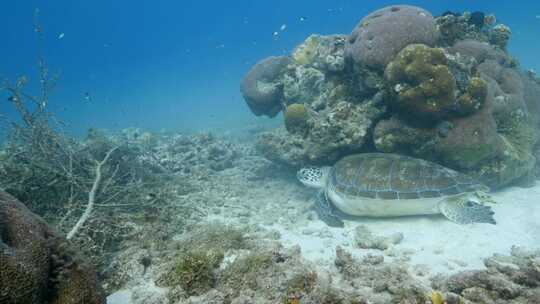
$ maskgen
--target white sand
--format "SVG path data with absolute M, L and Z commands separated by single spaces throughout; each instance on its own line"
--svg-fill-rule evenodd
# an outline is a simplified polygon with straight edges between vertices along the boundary
M 533 188 L 510 188 L 492 195 L 498 203 L 492 206 L 495 213 L 496 225 L 484 224 L 458 225 L 448 221 L 442 217 L 417 217 L 382 219 L 360 219 L 356 221 L 346 221 L 346 228 L 327 228 L 320 220 L 312 221 L 305 228 L 294 231 L 276 225 L 272 227 L 281 233 L 283 242 L 287 246 L 300 245 L 304 256 L 322 266 L 330 267 L 335 257 L 335 247 L 339 245 L 350 251 L 356 256 L 362 256 L 368 253 L 383 254 L 386 259 L 407 258 L 411 265 L 426 265 L 429 269 L 428 274 L 457 272 L 466 269 L 483 269 L 483 260 L 495 253 L 509 254 L 511 246 L 522 246 L 528 249 L 540 248 L 540 182 Z M 385 251 L 354 248 L 354 230 L 359 225 L 366 225 L 374 234 L 383 236 L 398 232 L 403 233 L 404 238 L 402 242 Z
M 358 258 L 370 253 L 384 256 L 386 261 L 397 260 L 412 266 L 413 274 L 427 284 L 430 276 L 439 273 L 453 273 L 463 270 L 484 268 L 483 260 L 495 253 L 509 254 L 512 246 L 521 246 L 527 249 L 540 249 L 540 182 L 531 188 L 510 188 L 492 195 L 498 203 L 492 206 L 497 225 L 484 224 L 462 225 L 454 224 L 441 216 L 431 217 L 422 216 L 403 218 L 346 220 L 344 228 L 330 228 L 320 220 L 307 218 L 311 198 L 315 193 L 299 184 L 294 184 L 286 180 L 274 180 L 265 182 L 265 187 L 245 187 L 245 181 L 239 178 L 243 173 L 239 171 L 238 175 L 232 173 L 229 180 L 223 180 L 227 185 L 221 190 L 214 189 L 208 190 L 220 200 L 226 199 L 221 213 L 209 215 L 208 221 L 216 220 L 238 226 L 249 223 L 279 232 L 281 236 L 280 240 L 286 247 L 300 245 L 303 257 L 312 262 L 323 272 L 337 272 L 334 263 L 336 246 L 341 246 Z M 384 236 L 399 232 L 404 236 L 402 242 L 385 251 L 370 249 L 358 249 L 354 243 L 355 228 L 360 225 L 365 225 L 375 235 Z M 109 304 L 128 304 L 142 301 L 133 301 L 136 293 L 148 294 L 149 297 L 164 297 L 164 290 L 154 290 L 152 281 L 134 283 L 126 290 L 119 291 L 108 298 Z

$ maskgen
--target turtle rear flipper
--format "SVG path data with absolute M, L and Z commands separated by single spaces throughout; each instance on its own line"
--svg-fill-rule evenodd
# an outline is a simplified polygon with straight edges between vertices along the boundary
M 339 212 L 336 208 L 328 199 L 324 191 L 321 191 L 317 194 L 315 206 L 315 210 L 320 220 L 321 220 L 331 227 L 337 227 L 341 228 L 344 227 L 344 223 L 339 216 Z
M 462 196 L 447 198 L 443 200 L 439 203 L 439 207 L 440 211 L 445 217 L 454 222 L 460 224 L 483 223 L 497 224 L 493 217 L 494 213 L 490 207 L 480 203 L 471 200 L 468 195 L 462 195 Z

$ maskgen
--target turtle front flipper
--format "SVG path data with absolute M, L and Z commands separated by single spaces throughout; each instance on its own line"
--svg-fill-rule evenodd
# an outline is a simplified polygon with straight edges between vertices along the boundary
M 337 227 L 341 228 L 344 227 L 344 222 L 340 219 L 339 212 L 336 208 L 328 199 L 324 191 L 320 191 L 317 195 L 316 199 L 315 210 L 320 220 L 321 220 L 331 227 Z
M 483 223 L 497 224 L 493 217 L 494 213 L 490 207 L 474 201 L 470 199 L 470 195 L 465 194 L 455 197 L 450 197 L 443 200 L 439 203 L 439 208 L 441 213 L 450 220 L 456 223 L 460 224 Z

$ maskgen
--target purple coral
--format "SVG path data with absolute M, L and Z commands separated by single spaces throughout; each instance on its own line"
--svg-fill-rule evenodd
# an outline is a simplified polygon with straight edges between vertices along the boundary
M 292 60 L 287 57 L 281 56 L 279 57 L 269 57 L 260 61 L 246 74 L 241 83 L 240 89 L 245 100 L 251 111 L 257 116 L 266 115 L 270 117 L 276 116 L 282 110 L 283 87 L 280 82 L 280 78 L 286 67 Z
M 427 11 L 419 7 L 404 5 L 397 5 L 383 8 L 376 11 L 363 18 L 350 35 L 345 50 L 347 58 L 351 59 L 356 63 L 375 68 L 384 69 L 387 64 L 391 61 L 396 54 L 409 44 L 418 43 L 433 46 L 436 42 L 439 36 L 435 21 L 432 15 Z

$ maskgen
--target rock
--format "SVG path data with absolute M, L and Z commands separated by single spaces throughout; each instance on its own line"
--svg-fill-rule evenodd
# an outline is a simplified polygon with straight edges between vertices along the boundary
M 338 269 L 345 279 L 351 282 L 355 289 L 360 291 L 365 290 L 363 294 L 368 295 L 374 292 L 378 297 L 367 296 L 370 300 L 366 301 L 370 303 L 418 303 L 415 299 L 426 299 L 427 290 L 418 283 L 411 275 L 406 267 L 397 263 L 373 263 L 370 259 L 358 261 L 353 258 L 350 253 L 338 246 L 336 249 L 336 255 L 335 264 Z
M 422 8 L 405 5 L 396 5 L 383 8 L 376 11 L 363 18 L 352 32 L 347 41 L 345 49 L 345 56 L 356 63 L 379 69 L 384 69 L 388 63 L 392 60 L 395 55 L 408 45 L 418 43 L 433 46 L 438 38 L 438 33 L 435 21 L 430 13 Z
M 106 302 L 103 290 L 97 280 L 96 274 L 92 268 L 84 263 L 73 248 L 56 232 L 47 226 L 43 220 L 31 212 L 21 203 L 5 192 L 0 192 L 0 303 L 36 303 L 69 304 L 85 303 L 90 304 L 101 304 Z
M 281 107 L 283 96 L 283 88 L 280 79 L 286 67 L 292 61 L 287 57 L 282 56 L 280 57 L 270 57 L 258 62 L 243 78 L 240 87 L 242 94 L 251 111 L 257 116 L 266 115 L 270 117 L 274 117 L 281 111 Z
M 292 134 L 278 130 L 261 134 L 258 138 L 256 146 L 257 150 L 269 160 L 295 167 L 299 167 L 306 164 L 321 163 L 332 163 L 339 159 L 345 151 L 353 151 L 358 150 L 365 144 L 369 137 L 369 131 L 372 127 L 373 122 L 382 114 L 382 110 L 373 102 L 369 101 L 359 104 L 355 104 L 341 101 L 321 112 L 310 115 L 307 123 L 309 131 L 304 135 Z
M 540 256 L 540 252 L 527 252 L 512 249 L 512 256 L 495 255 L 485 260 L 486 270 L 465 271 L 452 275 L 445 279 L 434 281 L 434 287 L 440 290 L 446 290 L 461 296 L 472 303 L 535 303 L 537 299 L 533 288 L 540 287 L 540 271 L 535 265 L 534 261 Z
M 357 247 L 364 249 L 372 249 L 385 250 L 389 248 L 394 245 L 399 244 L 403 239 L 403 233 L 395 233 L 389 236 L 377 236 L 372 233 L 366 226 L 360 224 L 355 230 L 355 242 Z
M 328 92 L 332 90 L 333 86 L 326 81 L 325 74 L 321 71 L 312 67 L 296 66 L 287 72 L 283 77 L 283 88 L 284 100 L 286 104 L 304 103 L 307 104 L 326 104 L 328 101 Z

